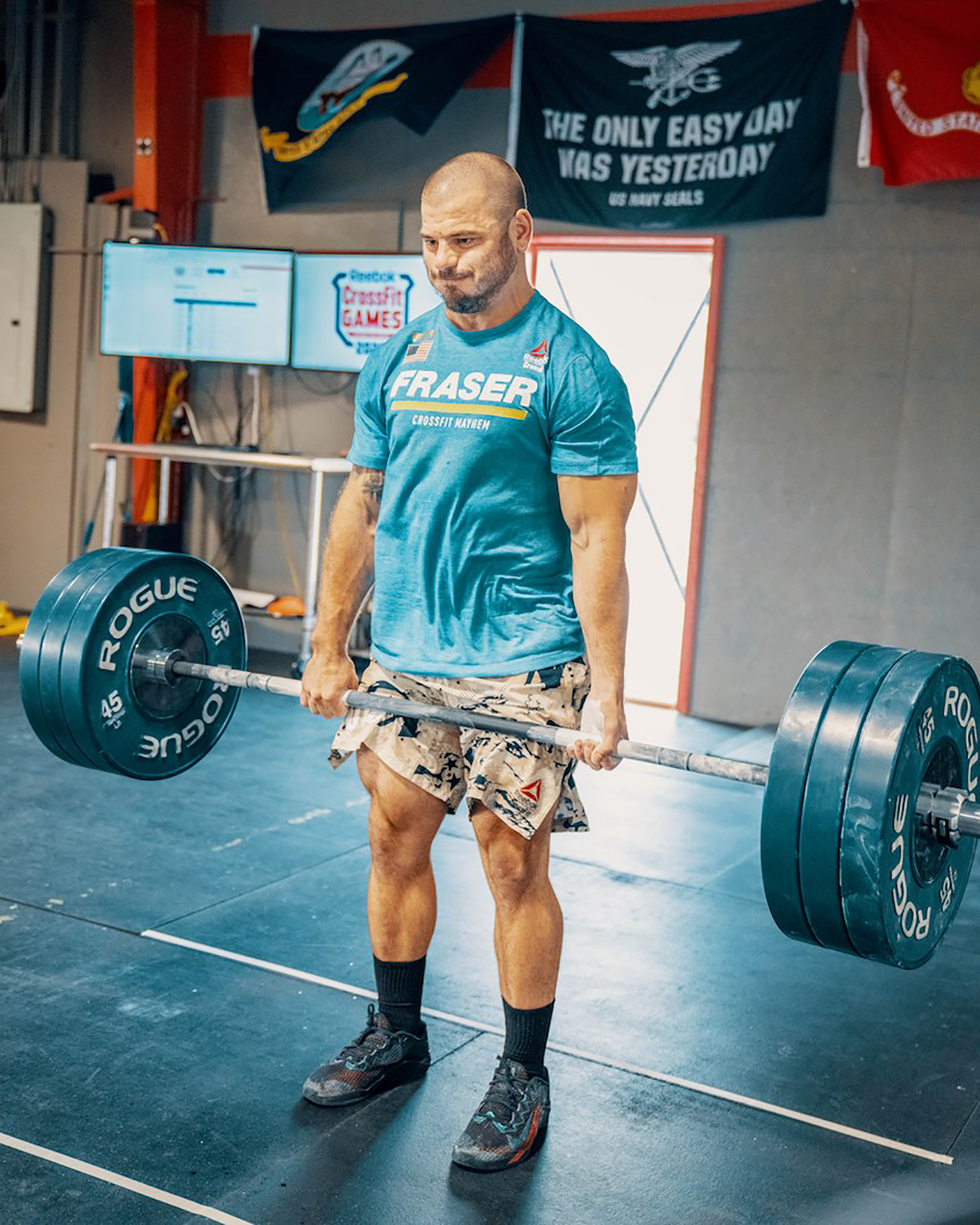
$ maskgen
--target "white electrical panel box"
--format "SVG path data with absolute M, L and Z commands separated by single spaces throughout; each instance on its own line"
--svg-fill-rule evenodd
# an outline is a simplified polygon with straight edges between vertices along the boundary
M 0 207 L 0 412 L 29 413 L 43 406 L 47 331 L 50 216 L 41 204 L 2 203 Z

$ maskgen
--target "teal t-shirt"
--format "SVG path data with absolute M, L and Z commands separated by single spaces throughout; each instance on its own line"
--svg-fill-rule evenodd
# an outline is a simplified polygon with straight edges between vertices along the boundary
M 419 318 L 369 355 L 357 384 L 352 464 L 386 471 L 375 540 L 375 590 L 372 634 L 374 655 L 383 666 L 408 673 L 448 677 L 509 675 L 541 668 L 582 655 L 585 644 L 573 602 L 570 534 L 561 513 L 556 475 L 626 474 L 637 471 L 634 423 L 626 386 L 602 348 L 579 326 L 536 292 L 526 306 L 508 322 L 486 330 L 462 331 L 450 324 L 442 305 Z

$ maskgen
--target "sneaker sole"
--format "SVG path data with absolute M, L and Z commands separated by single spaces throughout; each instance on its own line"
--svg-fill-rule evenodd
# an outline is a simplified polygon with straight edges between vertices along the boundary
M 351 1092 L 342 1096 L 324 1096 L 317 1093 L 315 1089 L 304 1086 L 303 1095 L 304 1099 L 318 1106 L 343 1106 L 361 1101 L 402 1084 L 422 1078 L 426 1073 L 430 1064 L 429 1060 L 424 1062 L 411 1060 L 406 1060 L 385 1071 L 379 1079 L 366 1089 Z
M 464 1158 L 457 1157 L 454 1152 L 452 1159 L 453 1163 L 462 1168 L 479 1173 L 493 1173 L 517 1167 L 532 1157 L 541 1146 L 547 1133 L 547 1122 L 538 1131 L 528 1149 L 518 1160 L 514 1160 L 513 1154 L 507 1160 L 501 1160 L 494 1164 L 480 1163 L 471 1163 Z

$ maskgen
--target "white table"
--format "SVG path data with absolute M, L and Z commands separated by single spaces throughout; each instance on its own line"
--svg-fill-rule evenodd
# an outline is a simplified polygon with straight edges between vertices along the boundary
M 104 508 L 102 536 L 103 547 L 111 547 L 114 532 L 117 468 L 119 458 L 156 460 L 160 462 L 159 522 L 165 522 L 168 510 L 171 467 L 173 462 L 223 467 L 256 468 L 287 472 L 305 472 L 311 475 L 307 530 L 308 536 L 304 599 L 305 610 L 300 651 L 296 662 L 298 671 L 302 671 L 309 659 L 312 634 L 315 625 L 319 570 L 322 547 L 323 480 L 326 474 L 347 474 L 352 466 L 347 460 L 338 458 L 296 456 L 208 447 L 186 444 L 127 444 L 110 442 L 91 444 L 90 449 L 105 456 Z

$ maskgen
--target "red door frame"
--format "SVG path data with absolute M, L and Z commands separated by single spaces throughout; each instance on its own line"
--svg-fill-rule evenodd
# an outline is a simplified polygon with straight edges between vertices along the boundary
M 542 250 L 593 250 L 698 252 L 712 254 L 706 341 L 701 396 L 696 467 L 677 703 L 678 712 L 690 714 L 700 588 L 705 502 L 709 464 L 725 239 L 721 236 L 692 237 L 688 236 L 604 235 L 599 234 L 557 235 L 535 235 L 530 248 L 531 280 L 536 281 L 538 252 Z

